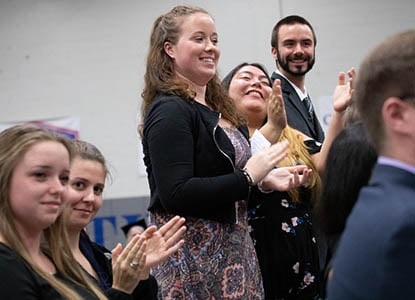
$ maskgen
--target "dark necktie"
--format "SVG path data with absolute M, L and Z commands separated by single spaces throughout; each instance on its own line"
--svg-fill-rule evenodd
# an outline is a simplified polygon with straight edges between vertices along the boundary
M 313 120 L 314 116 L 314 111 L 313 106 L 309 97 L 308 96 L 304 98 L 302 102 L 304 106 L 305 106 L 311 120 Z

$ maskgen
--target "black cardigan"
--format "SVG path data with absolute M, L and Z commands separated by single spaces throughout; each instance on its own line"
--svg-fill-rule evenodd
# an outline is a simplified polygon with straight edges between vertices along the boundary
M 218 125 L 220 114 L 191 99 L 183 99 L 175 95 L 159 93 L 149 107 L 144 120 L 143 142 L 144 162 L 146 166 L 151 194 L 150 211 L 162 211 L 180 215 L 184 217 L 189 216 L 227 222 L 235 222 L 235 201 L 247 199 L 249 194 L 249 186 L 246 179 L 241 170 L 234 168 L 235 155 L 234 148 L 226 134 Z M 239 129 L 248 140 L 248 129 L 244 126 Z

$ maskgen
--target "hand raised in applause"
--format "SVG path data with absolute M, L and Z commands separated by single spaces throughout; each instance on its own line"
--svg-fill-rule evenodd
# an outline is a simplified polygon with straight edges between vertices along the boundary
M 348 82 L 346 82 L 346 76 L 344 72 L 341 72 L 338 77 L 338 83 L 334 91 L 333 96 L 333 108 L 335 112 L 342 112 L 351 104 L 353 91 L 353 81 L 355 78 L 355 72 L 356 74 L 354 67 L 348 71 Z
M 162 226 L 157 230 L 157 226 L 150 226 L 143 234 L 147 239 L 147 257 L 145 265 L 145 270 L 150 270 L 150 268 L 164 261 L 171 255 L 175 252 L 184 244 L 184 240 L 180 240 L 180 239 L 186 230 L 186 228 L 183 224 L 185 223 L 185 219 L 178 216 L 175 216 L 168 222 Z
M 282 96 L 281 83 L 279 79 L 274 81 L 274 82 L 271 94 L 267 101 L 267 120 L 265 124 L 261 127 L 260 131 L 272 144 L 276 143 L 279 139 L 282 131 L 287 125 L 287 120 L 284 101 Z
M 114 248 L 112 252 L 113 288 L 131 294 L 139 282 L 144 276 L 145 270 L 144 270 L 146 259 L 146 250 L 147 244 L 145 236 L 135 235 L 123 250 L 121 244 L 119 244 Z
M 276 129 L 281 129 L 281 130 L 285 128 L 287 124 L 287 119 L 286 115 L 285 106 L 283 99 L 281 87 L 281 81 L 278 79 L 276 79 L 273 84 L 272 92 L 269 98 L 267 108 L 267 124 L 268 122 Z

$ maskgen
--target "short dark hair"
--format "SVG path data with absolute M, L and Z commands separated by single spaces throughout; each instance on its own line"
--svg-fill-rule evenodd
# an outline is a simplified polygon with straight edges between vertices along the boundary
M 315 32 L 311 24 L 304 18 L 300 16 L 296 15 L 292 15 L 285 17 L 278 22 L 274 27 L 272 31 L 271 44 L 272 47 L 277 49 L 278 47 L 278 40 L 279 30 L 282 25 L 286 25 L 301 24 L 306 25 L 311 29 L 313 36 L 314 42 L 314 46 L 316 46 L 317 41 Z
M 414 82 L 415 74 L 415 30 L 398 33 L 388 38 L 376 46 L 364 60 L 360 66 L 356 81 L 355 90 L 353 97 L 363 121 L 367 128 L 369 135 L 373 141 L 379 153 L 382 151 L 385 140 L 384 124 L 382 116 L 382 108 L 386 100 L 391 97 L 398 97 L 403 100 L 411 101 L 415 102 L 415 86 Z

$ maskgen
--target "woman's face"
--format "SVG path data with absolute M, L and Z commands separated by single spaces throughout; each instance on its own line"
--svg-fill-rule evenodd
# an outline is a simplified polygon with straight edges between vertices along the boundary
M 68 191 L 67 194 L 68 202 L 70 211 L 68 225 L 69 227 L 80 231 L 90 223 L 102 205 L 103 200 L 102 195 L 104 189 L 106 174 L 104 168 L 101 163 L 91 160 L 86 160 L 79 157 L 75 157 L 71 165 Z
M 166 42 L 164 46 L 166 53 L 174 60 L 174 68 L 176 75 L 184 78 L 200 86 L 206 85 L 211 78 L 216 74 L 216 69 L 220 54 L 220 50 L 217 46 L 218 38 L 214 21 L 210 16 L 204 13 L 197 13 L 182 17 L 180 28 L 180 34 L 176 45 Z
M 24 155 L 13 171 L 10 183 L 10 192 L 9 196 L 11 208 L 17 229 L 32 233 L 36 231 L 41 231 L 54 223 L 62 211 L 64 203 L 64 194 L 67 188 L 67 184 L 69 175 L 70 161 L 69 154 L 66 148 L 61 143 L 53 141 L 41 141 L 31 146 Z
M 260 118 L 265 121 L 267 113 L 267 104 L 269 96 L 272 91 L 267 77 L 262 70 L 256 67 L 247 65 L 241 68 L 236 72 L 231 81 L 228 92 L 230 98 L 234 100 L 237 110 L 248 119 L 248 124 L 251 118 Z

